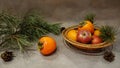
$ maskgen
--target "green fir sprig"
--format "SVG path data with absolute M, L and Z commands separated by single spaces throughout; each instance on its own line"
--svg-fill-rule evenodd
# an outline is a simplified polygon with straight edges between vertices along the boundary
M 59 35 L 60 34 L 60 30 L 61 26 L 60 28 L 60 23 L 55 24 L 51 24 L 47 22 L 44 20 L 43 19 L 39 13 L 31 12 L 28 13 L 24 16 L 23 21 L 20 25 L 20 30 L 22 31 L 19 31 L 23 34 L 28 36 L 28 40 L 32 40 L 30 41 L 36 40 L 40 37 L 49 33 L 54 33 L 52 34 Z
M 27 36 L 19 33 L 20 28 L 18 27 L 21 21 L 20 20 L 20 19 L 14 16 L 4 12 L 1 12 L 0 15 L 0 27 L 1 25 L 0 30 L 0 41 L 1 39 L 0 46 L 0 50 L 17 49 L 15 50 L 20 49 L 18 50 L 23 51 L 27 48 L 24 48 L 28 46 L 28 45 L 32 45 L 26 40 L 27 38 Z
M 105 25 L 100 27 L 100 33 L 101 31 L 100 37 L 104 40 L 102 41 L 112 42 L 110 43 L 114 42 L 118 31 L 116 30 L 118 29 L 111 26 Z
M 51 24 L 47 22 L 44 20 L 43 19 L 40 14 L 31 12 L 26 14 L 23 19 L 21 19 L 15 16 L 11 15 L 6 12 L 1 12 L 0 15 L 0 50 L 4 50 L 13 49 L 18 50 L 18 49 L 22 52 L 27 51 L 29 48 L 30 47 L 32 46 L 31 41 L 35 41 L 35 40 L 40 39 L 38 38 L 49 33 L 52 33 L 58 35 L 60 34 L 60 24 Z

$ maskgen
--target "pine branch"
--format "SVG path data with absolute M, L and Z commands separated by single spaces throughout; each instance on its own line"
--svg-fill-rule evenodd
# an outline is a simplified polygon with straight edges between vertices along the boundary
M 57 35 L 60 34 L 60 24 L 51 24 L 42 19 L 41 15 L 34 13 L 28 13 L 24 16 L 23 20 L 21 20 L 18 18 L 12 15 L 10 15 L 6 13 L 0 13 L 0 35 L 2 42 L 0 42 L 0 50 L 3 49 L 18 49 L 23 52 L 23 51 L 27 51 L 32 45 L 31 46 L 31 41 L 35 41 L 39 39 L 38 38 L 49 33 L 52 33 Z
M 115 37 L 117 34 L 117 29 L 111 26 L 106 25 L 101 27 L 100 28 L 100 33 L 101 31 L 100 37 L 104 40 L 102 41 L 114 42 L 115 38 Z
M 27 47 L 28 41 L 26 41 L 27 39 L 25 36 L 25 35 L 20 34 L 19 29 L 20 29 L 18 25 L 20 24 L 20 20 L 16 17 L 12 15 L 2 12 L 1 14 L 0 12 L 0 36 L 2 39 L 1 38 L 2 42 L 0 44 L 0 48 L 3 49 L 18 49 L 22 50 L 26 48 L 24 47 Z M 20 43 L 21 47 L 19 47 L 17 43 Z
M 30 41 L 36 40 L 40 37 L 49 33 L 52 33 L 58 35 L 60 34 L 60 24 L 48 24 L 48 22 L 46 22 L 46 21 L 42 19 L 41 15 L 38 13 L 33 13 L 35 12 L 31 13 L 32 12 L 28 13 L 27 13 L 24 18 L 22 23 L 20 25 L 21 30 L 20 28 L 21 31 L 19 31 L 23 34 L 27 35 L 29 37 L 28 40 L 32 40 Z

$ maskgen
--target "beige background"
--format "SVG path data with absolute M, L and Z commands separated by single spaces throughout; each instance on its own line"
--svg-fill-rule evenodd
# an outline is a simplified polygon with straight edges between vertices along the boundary
M 110 25 L 114 25 L 118 27 L 120 26 L 120 0 L 0 0 L 0 10 L 8 10 L 10 13 L 22 16 L 28 11 L 33 10 L 31 9 L 39 10 L 37 11 L 41 12 L 42 16 L 44 16 L 46 20 L 50 21 L 54 21 L 64 23 L 61 25 L 67 27 L 78 24 L 83 18 L 83 17 L 86 14 L 91 12 L 96 14 L 96 22 L 94 22 L 98 25 L 106 25 L 104 24 Z M 67 46 L 63 41 L 62 35 L 56 36 L 52 34 L 48 34 L 56 40 L 57 44 L 57 48 L 56 52 L 52 55 L 48 56 L 45 56 L 41 55 L 37 49 L 37 42 L 35 42 L 35 51 L 31 51 L 30 50 L 29 55 L 25 55 L 18 52 L 14 52 L 16 57 L 14 57 L 14 60 L 10 62 L 3 62 L 3 61 L 0 57 L 0 68 L 120 68 L 120 27 L 118 30 L 119 32 L 117 36 L 116 41 L 114 44 L 113 50 L 112 51 L 115 55 L 115 60 L 111 63 L 108 62 L 103 59 L 103 55 L 97 56 L 93 56 L 82 54 L 79 50 L 73 49 Z M 1 51 L 0 53 L 2 53 Z
M 97 15 L 96 18 L 99 19 L 120 19 L 120 0 L 0 0 L 0 10 L 8 10 L 10 12 L 21 16 L 22 15 L 28 11 L 32 9 L 34 9 L 40 11 L 42 15 L 43 16 L 50 19 L 50 20 L 59 21 L 64 20 L 68 20 L 79 21 L 85 14 L 89 12 L 90 14 L 91 12 L 96 14 Z

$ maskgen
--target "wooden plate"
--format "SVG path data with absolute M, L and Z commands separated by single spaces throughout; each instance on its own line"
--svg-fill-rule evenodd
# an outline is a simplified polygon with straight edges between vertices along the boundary
M 109 50 L 112 50 L 113 48 L 113 46 L 109 46 L 105 48 L 102 48 L 94 50 L 89 50 L 77 48 L 73 46 L 73 45 L 68 42 L 64 40 L 63 41 L 64 43 L 67 48 L 71 50 L 77 52 L 75 53 L 79 53 L 92 56 L 97 56 L 104 55 L 105 52 Z
M 75 47 L 79 48 L 80 49 L 93 50 L 104 48 L 112 45 L 112 43 L 104 42 L 97 44 L 85 44 L 72 40 L 67 37 L 67 33 L 71 30 L 73 29 L 77 29 L 78 27 L 78 25 L 74 25 L 76 26 L 72 26 L 67 28 L 62 31 L 62 35 L 65 41 L 66 41 L 71 44 Z

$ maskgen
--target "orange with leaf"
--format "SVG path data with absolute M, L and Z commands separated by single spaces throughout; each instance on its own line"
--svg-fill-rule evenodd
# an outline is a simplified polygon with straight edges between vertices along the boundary
M 45 37 L 40 38 L 38 43 L 38 47 L 40 50 L 41 54 L 45 55 L 49 55 L 53 53 L 56 49 L 56 42 L 53 38 L 48 36 L 43 36 Z
M 82 26 L 79 27 L 78 30 L 87 30 L 91 32 L 92 33 L 94 33 L 94 25 L 89 21 L 84 21 L 83 23 L 82 21 Z
M 87 30 L 91 32 L 93 35 L 94 31 L 94 26 L 93 22 L 94 18 L 95 15 L 91 14 L 90 15 L 86 15 L 85 20 L 86 21 L 81 22 L 79 28 L 78 26 L 78 30 Z

